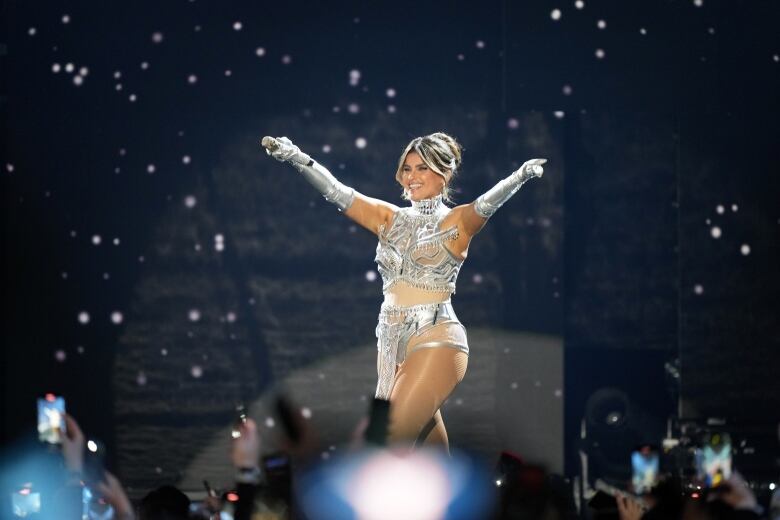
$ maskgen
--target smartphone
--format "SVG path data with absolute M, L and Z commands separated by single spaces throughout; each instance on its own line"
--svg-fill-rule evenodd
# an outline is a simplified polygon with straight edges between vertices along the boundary
M 288 399 L 283 396 L 279 395 L 276 399 L 275 405 L 276 413 L 279 418 L 285 432 L 293 444 L 297 444 L 301 438 L 301 432 L 300 427 L 295 417 L 296 411 Z
M 705 435 L 701 447 L 697 449 L 695 453 L 697 477 L 706 487 L 716 487 L 726 480 L 730 478 L 732 470 L 732 446 L 730 436 L 726 433 L 713 433 Z
M 52 444 L 61 444 L 63 435 L 66 433 L 65 416 L 65 401 L 63 397 L 49 393 L 37 400 L 38 420 L 38 432 L 40 441 Z
M 236 419 L 234 422 L 232 430 L 231 435 L 233 439 L 237 439 L 241 434 L 240 427 L 247 422 L 247 413 L 244 405 L 243 404 L 236 406 Z
M 13 515 L 17 517 L 25 517 L 40 512 L 41 506 L 41 498 L 39 492 L 34 491 L 31 484 L 27 484 L 22 488 L 12 493 L 11 499 Z
M 656 446 L 644 445 L 633 450 L 631 455 L 632 473 L 632 479 L 631 481 L 633 492 L 638 495 L 649 493 L 652 488 L 657 484 L 659 471 L 659 452 Z
M 379 446 L 385 446 L 387 442 L 389 418 L 389 401 L 377 398 L 374 398 L 370 408 L 369 424 L 365 432 L 365 438 L 367 442 Z

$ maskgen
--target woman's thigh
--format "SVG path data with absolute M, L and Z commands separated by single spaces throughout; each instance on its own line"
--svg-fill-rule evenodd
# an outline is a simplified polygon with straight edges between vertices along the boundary
M 433 348 L 422 348 L 411 353 L 397 371 L 395 384 L 390 399 L 390 440 L 395 442 L 404 440 L 413 442 L 465 375 L 468 362 L 468 355 L 458 349 L 447 347 L 435 347 Z

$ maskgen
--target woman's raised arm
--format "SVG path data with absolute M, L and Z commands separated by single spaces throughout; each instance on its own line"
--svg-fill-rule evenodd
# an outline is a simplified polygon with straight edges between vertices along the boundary
M 377 235 L 380 225 L 388 223 L 397 208 L 393 205 L 380 200 L 364 196 L 352 188 L 345 185 L 339 181 L 323 166 L 316 162 L 303 152 L 286 137 L 276 138 L 265 136 L 261 143 L 267 154 L 281 162 L 287 162 L 297 169 L 308 182 L 323 195 L 326 200 L 336 205 L 339 210 L 357 223 L 376 234 Z
M 488 191 L 478 197 L 474 202 L 456 207 L 444 220 L 450 220 L 444 226 L 456 223 L 460 232 L 458 237 L 450 246 L 450 251 L 459 257 L 465 258 L 471 240 L 484 226 L 489 218 L 528 180 L 535 177 L 542 177 L 543 169 L 541 165 L 545 163 L 547 159 L 531 159 L 523 164 L 519 169 L 500 181 Z

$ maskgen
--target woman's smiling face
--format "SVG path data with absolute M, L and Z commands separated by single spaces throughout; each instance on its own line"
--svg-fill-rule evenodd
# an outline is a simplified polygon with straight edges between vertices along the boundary
M 445 181 L 443 177 L 432 170 L 427 166 L 418 153 L 414 151 L 410 151 L 405 158 L 401 171 L 401 183 L 409 199 L 413 201 L 418 201 L 432 198 L 442 194 L 445 185 Z

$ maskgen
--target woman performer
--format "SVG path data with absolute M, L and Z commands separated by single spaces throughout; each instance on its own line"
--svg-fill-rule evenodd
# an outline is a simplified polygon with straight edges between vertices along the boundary
M 450 200 L 450 183 L 461 162 L 461 148 L 454 138 L 439 132 L 411 140 L 401 155 L 395 177 L 403 188 L 403 197 L 411 202 L 411 206 L 401 208 L 389 203 L 365 196 L 339 182 L 327 169 L 313 160 L 285 137 L 279 138 L 266 137 L 261 141 L 267 153 L 277 160 L 290 163 L 330 202 L 334 203 L 345 215 L 378 236 L 379 241 L 375 258 L 383 283 L 384 302 L 381 306 L 376 331 L 378 352 L 376 397 L 390 400 L 389 442 L 441 444 L 448 450 L 448 439 L 440 408 L 465 374 L 468 361 L 468 347 L 465 329 L 456 316 L 449 298 L 455 289 L 457 275 L 466 257 L 471 239 L 481 230 L 489 217 L 529 179 L 541 176 L 546 159 L 531 159 L 470 204 L 449 208 L 443 203 Z

